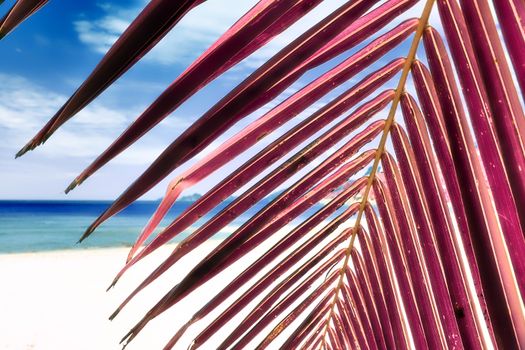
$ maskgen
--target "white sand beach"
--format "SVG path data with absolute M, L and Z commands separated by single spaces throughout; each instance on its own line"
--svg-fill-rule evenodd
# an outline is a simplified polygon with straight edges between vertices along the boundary
M 0 270 L 2 281 L 0 292 L 0 350 L 9 350 L 120 349 L 119 342 L 122 336 L 172 287 L 193 267 L 199 257 L 212 250 L 219 241 L 208 241 L 192 254 L 181 261 L 158 281 L 137 296 L 114 321 L 109 321 L 108 317 L 124 298 L 170 253 L 174 246 L 166 246 L 131 269 L 110 292 L 104 291 L 124 262 L 129 248 L 93 249 L 0 255 Z M 168 311 L 151 322 L 126 349 L 161 349 L 186 320 L 223 285 L 240 272 L 241 267 L 251 263 L 253 256 L 247 256 Z M 176 349 L 185 349 L 208 321 L 224 309 L 225 305 L 189 330 Z M 211 339 L 202 349 L 214 349 L 225 333 Z M 230 331 L 237 320 L 244 316 L 243 311 L 222 332 Z M 257 249 L 266 249 L 263 245 Z M 287 336 L 283 334 L 283 342 Z
M 168 290 L 193 266 L 196 256 L 202 256 L 218 243 L 211 240 L 189 257 L 194 261 L 182 260 L 178 267 L 170 270 L 159 282 L 153 284 L 136 298 L 113 322 L 107 318 L 123 299 L 172 250 L 173 246 L 164 247 L 129 271 L 112 291 L 105 292 L 106 288 L 126 258 L 128 248 L 94 249 L 0 255 L 0 268 L 2 279 L 0 291 L 0 349 L 24 350 L 28 349 L 47 350 L 74 349 L 120 349 L 119 340 L 144 314 Z M 209 296 L 209 283 L 176 306 L 150 323 L 138 337 L 129 345 L 128 349 L 161 349 L 177 330 Z M 177 349 L 185 349 L 202 326 L 199 325 L 190 330 Z M 213 292 L 222 284 L 223 276 L 213 280 Z M 238 267 L 226 270 L 227 276 L 238 272 Z M 214 348 L 212 339 L 206 349 Z

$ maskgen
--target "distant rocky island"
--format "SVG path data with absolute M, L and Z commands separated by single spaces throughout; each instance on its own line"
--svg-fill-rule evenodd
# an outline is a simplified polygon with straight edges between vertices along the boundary
M 193 202 L 197 200 L 201 197 L 202 197 L 202 194 L 194 193 L 196 194 L 192 194 L 179 197 L 177 201 L 184 202 Z M 276 198 L 281 192 L 281 191 L 270 194 L 265 199 L 264 197 L 263 201 L 270 201 Z M 236 199 L 238 197 L 233 196 L 229 196 L 225 201 L 226 202 L 232 201 Z M 161 198 L 157 200 L 159 201 L 163 198 Z
M 197 193 L 193 194 L 180 197 L 179 200 L 180 201 L 193 202 L 199 199 L 202 195 Z

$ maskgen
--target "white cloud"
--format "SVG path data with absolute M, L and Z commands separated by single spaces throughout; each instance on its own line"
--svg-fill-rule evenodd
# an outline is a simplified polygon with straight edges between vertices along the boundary
M 60 180 L 53 184 L 61 191 L 64 185 L 63 180 L 77 174 L 96 156 L 107 147 L 144 106 L 128 106 L 116 108 L 106 102 L 105 96 L 91 104 L 56 133 L 45 146 L 27 157 L 33 167 L 29 172 L 23 169 L 26 159 L 18 160 L 16 164 L 12 158 L 14 154 L 60 107 L 67 97 L 38 85 L 24 78 L 0 73 L 0 135 L 2 152 L 0 162 L 3 168 L 9 167 L 13 169 L 12 183 L 18 183 L 17 177 L 37 172 L 39 178 L 49 178 L 60 175 Z M 196 58 L 257 1 L 253 0 L 238 1 L 234 6 L 225 6 L 224 0 L 209 0 L 188 14 L 164 40 L 146 56 L 145 60 L 158 66 L 177 64 L 187 66 Z M 101 188 L 101 196 L 116 195 L 156 157 L 177 132 L 186 127 L 200 114 L 200 109 L 193 105 L 185 111 L 176 112 L 160 124 L 164 127 L 161 132 L 153 131 L 138 142 L 111 163 L 116 165 L 101 176 L 95 177 L 91 180 Z M 92 50 L 101 54 L 106 52 L 112 44 L 141 10 L 136 4 L 125 9 L 109 4 L 100 5 L 104 15 L 97 18 L 84 17 L 73 23 L 79 40 Z M 309 14 L 240 64 L 241 69 L 254 69 L 299 35 L 344 3 L 347 0 L 332 0 L 323 2 Z M 283 94 L 237 125 L 197 156 L 196 160 L 202 158 L 228 136 L 236 132 L 251 119 L 263 113 L 303 86 L 303 81 L 289 87 Z M 130 90 L 131 81 L 125 81 L 125 90 L 160 91 L 166 86 L 145 86 L 142 81 Z M 304 117 L 325 104 L 324 100 L 316 103 L 299 116 Z M 420 16 L 421 8 L 415 7 L 406 18 Z M 160 185 L 160 190 L 151 195 L 158 196 L 164 192 L 164 187 Z M 76 87 L 80 83 L 73 79 L 69 83 Z M 93 198 L 92 191 L 81 194 Z M 436 10 L 430 22 L 436 23 Z M 269 136 L 258 147 L 272 140 Z M 197 104 L 201 102 L 200 97 L 196 96 Z M 196 187 L 197 192 L 202 192 L 202 188 Z M 121 91 L 114 96 L 124 95 Z
M 53 115 L 66 99 L 66 96 L 58 94 L 31 82 L 23 77 L 0 73 L 0 79 L 3 83 L 0 87 L 0 122 L 0 126 L 6 128 L 24 132 L 40 125 Z M 95 102 L 79 113 L 71 122 L 73 124 L 79 124 L 90 127 L 113 127 L 122 125 L 126 122 L 126 118 L 123 112 L 111 109 Z
M 0 126 L 7 129 L 24 130 L 35 127 L 41 120 L 43 115 L 52 113 L 56 105 L 60 103 L 60 97 L 55 94 L 49 93 L 46 94 L 43 90 L 37 89 L 31 86 L 28 81 L 20 77 L 0 74 L 0 80 L 4 83 L 0 85 Z
M 161 42 L 144 58 L 148 61 L 167 65 L 172 64 L 188 65 L 194 60 L 258 1 L 248 0 L 237 2 L 235 6 L 226 6 L 222 0 L 208 0 L 189 12 Z M 99 19 L 83 19 L 75 22 L 74 25 L 81 41 L 99 53 L 105 53 L 129 24 L 139 14 L 140 8 L 126 9 L 104 4 L 101 8 L 107 13 Z M 333 0 L 323 2 L 307 15 L 265 46 L 260 49 L 243 62 L 244 66 L 251 68 L 257 67 L 294 39 L 345 2 L 344 0 Z
M 48 119 L 52 117 L 67 97 L 44 88 L 22 77 L 0 73 L 0 79 L 3 83 L 0 87 L 0 138 L 4 141 L 2 147 L 12 152 L 10 156 L 41 128 Z M 46 155 L 60 156 L 65 155 L 76 157 L 85 157 L 97 155 L 103 147 L 111 142 L 112 138 L 109 134 L 114 134 L 115 129 L 119 130 L 123 129 L 127 122 L 127 117 L 135 116 L 131 112 L 110 108 L 95 101 L 83 110 L 62 128 L 42 149 L 42 153 Z
M 192 61 L 211 44 L 254 4 L 254 0 L 240 2 L 233 7 L 225 6 L 224 2 L 210 0 L 190 11 L 164 39 L 146 56 L 146 60 L 154 61 L 155 63 L 168 64 L 178 63 L 184 65 Z M 105 53 L 138 14 L 142 8 L 125 9 L 105 4 L 102 8 L 106 13 L 102 18 L 88 20 L 84 19 L 75 22 L 74 25 L 81 41 L 97 52 Z
M 83 20 L 74 23 L 75 29 L 79 35 L 79 39 L 84 43 L 89 45 L 96 51 L 100 53 L 105 53 L 108 49 L 118 38 L 118 34 L 110 32 L 109 30 L 103 26 L 103 23 L 107 23 L 107 21 L 101 22 L 91 22 Z
M 226 6 L 222 0 L 209 0 L 190 11 L 158 45 L 143 59 L 148 62 L 165 65 L 178 64 L 186 67 L 192 62 L 226 31 L 237 20 L 255 4 L 257 0 L 248 0 L 237 2 L 235 6 Z M 81 42 L 87 45 L 94 51 L 104 54 L 139 13 L 146 2 L 138 6 L 134 5 L 128 9 L 108 4 L 99 5 L 105 13 L 101 18 L 82 19 L 73 23 Z M 324 18 L 346 2 L 345 0 L 332 0 L 322 2 L 309 13 L 271 41 L 244 60 L 238 67 L 253 70 L 265 62 L 277 52 L 303 33 L 313 25 Z M 403 15 L 393 21 L 387 28 L 391 28 L 405 19 L 421 16 L 422 4 L 416 4 Z M 430 23 L 440 31 L 443 29 L 436 9 L 432 12 Z

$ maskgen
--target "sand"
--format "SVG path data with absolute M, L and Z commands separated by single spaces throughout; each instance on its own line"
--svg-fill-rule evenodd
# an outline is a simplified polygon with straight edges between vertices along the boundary
M 2 277 L 2 285 L 0 289 L 0 349 L 20 350 L 25 349 L 51 350 L 66 349 L 120 349 L 119 340 L 136 321 L 172 286 L 182 277 L 181 272 L 188 271 L 193 263 L 188 259 L 182 260 L 180 265 L 138 296 L 136 301 L 130 304 L 112 323 L 107 318 L 120 302 L 174 247 L 163 247 L 157 254 L 130 270 L 113 290 L 105 292 L 107 286 L 123 263 L 127 253 L 128 248 L 94 249 L 0 255 L 0 269 Z M 202 289 L 168 312 L 154 320 L 127 349 L 161 349 L 182 323 L 189 318 L 196 305 L 201 304 L 210 288 Z M 192 258 L 193 262 L 196 255 L 202 255 L 213 248 L 216 243 L 210 242 L 205 244 Z M 183 342 L 177 348 L 186 349 L 191 337 L 185 337 Z M 220 280 L 214 282 L 214 286 L 221 284 Z M 206 348 L 214 348 L 212 342 Z M 235 273 L 232 269 L 227 274 Z
M 113 322 L 109 321 L 108 317 L 130 291 L 168 255 L 174 246 L 166 246 L 130 270 L 110 292 L 104 291 L 125 260 L 129 248 L 93 249 L 0 255 L 0 268 L 2 280 L 0 291 L 0 349 L 23 350 L 27 349 L 48 350 L 75 349 L 120 349 L 119 340 L 171 287 L 175 285 L 200 257 L 215 247 L 218 241 L 209 241 L 187 258 L 183 259 L 177 267 L 172 269 L 159 281 L 153 284 L 136 298 Z M 251 262 L 249 257 L 236 264 L 189 296 L 185 300 L 151 322 L 126 349 L 161 349 L 185 321 L 226 282 L 230 280 L 245 266 Z M 176 349 L 186 349 L 191 341 L 211 318 L 207 317 L 200 324 L 191 328 Z M 214 349 L 218 342 L 233 325 L 244 316 L 244 311 L 218 335 L 210 340 L 203 349 Z M 210 315 L 215 316 L 227 305 Z

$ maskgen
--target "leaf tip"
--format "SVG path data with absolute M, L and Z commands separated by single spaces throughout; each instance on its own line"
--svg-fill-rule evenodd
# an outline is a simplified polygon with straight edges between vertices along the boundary
M 78 177 L 74 179 L 65 190 L 65 194 L 67 194 L 82 183 L 83 180 L 79 177 Z
M 92 224 L 91 224 L 80 238 L 78 242 L 78 243 L 82 243 L 87 237 L 91 235 L 91 234 L 98 226 L 98 221 L 97 221 Z
M 142 321 L 141 321 L 134 327 L 123 337 L 119 343 L 123 345 L 123 350 L 132 341 L 145 325 L 146 324 Z
M 133 248 L 135 247 L 133 247 L 128 254 L 127 258 L 126 259 L 126 265 L 128 265 L 133 258 L 134 256 L 134 252 L 135 254 L 136 249 Z
M 22 156 L 29 151 L 35 148 L 33 146 L 33 141 L 31 141 L 23 147 L 16 153 L 15 158 L 16 159 Z M 0 38 L 1 40 L 1 36 Z
M 114 278 L 112 282 L 106 290 L 106 292 L 107 292 L 114 287 L 117 283 L 119 279 L 119 276 L 118 276 Z
M 109 320 L 111 321 L 116 318 L 116 316 L 120 313 L 121 309 L 120 307 L 118 308 L 109 316 Z M 125 338 L 123 338 L 121 342 L 121 344 L 124 339 Z M 111 285 L 109 289 L 108 287 L 108 290 L 112 287 Z

